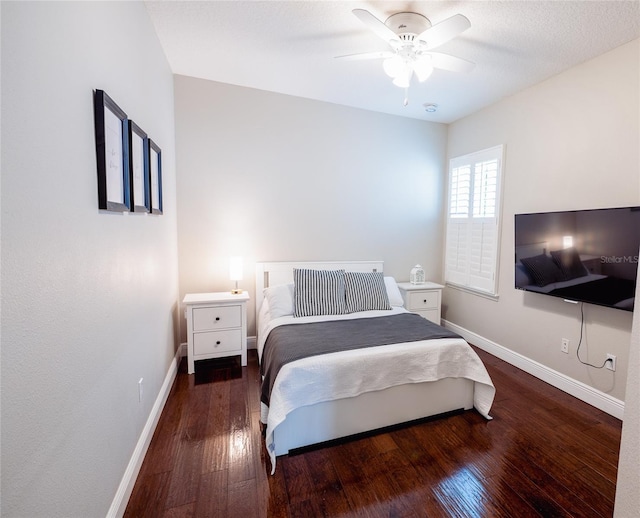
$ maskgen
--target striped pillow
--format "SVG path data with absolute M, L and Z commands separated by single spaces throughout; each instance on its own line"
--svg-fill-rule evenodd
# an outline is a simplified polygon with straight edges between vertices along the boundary
M 564 280 L 562 272 L 555 262 L 550 257 L 545 254 L 541 254 L 536 256 L 521 259 L 521 261 L 524 266 L 536 285 L 542 287 L 552 283 Z
M 345 313 L 345 289 L 344 270 L 324 270 L 294 269 L 294 317 L 343 314 Z
M 392 310 L 385 284 L 384 277 L 382 272 L 345 272 L 346 310 L 347 313 L 370 310 Z

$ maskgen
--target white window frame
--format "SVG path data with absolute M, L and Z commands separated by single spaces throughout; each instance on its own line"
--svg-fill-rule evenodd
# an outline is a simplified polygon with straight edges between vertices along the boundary
M 491 148 L 450 159 L 446 213 L 444 272 L 445 283 L 449 285 L 497 299 L 502 201 L 502 186 L 504 155 L 504 145 L 499 145 Z M 478 180 L 486 182 L 483 186 Z M 492 185 L 495 176 L 495 187 Z

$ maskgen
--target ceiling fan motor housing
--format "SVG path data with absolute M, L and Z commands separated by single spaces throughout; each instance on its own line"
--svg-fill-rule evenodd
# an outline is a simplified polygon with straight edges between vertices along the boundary
M 415 37 L 431 27 L 432 25 L 428 18 L 418 13 L 408 12 L 401 12 L 392 15 L 387 18 L 385 22 L 385 25 L 400 37 L 401 41 L 412 41 Z

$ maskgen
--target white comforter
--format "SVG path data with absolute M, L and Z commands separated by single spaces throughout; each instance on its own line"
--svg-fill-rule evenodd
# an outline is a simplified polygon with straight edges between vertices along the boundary
M 491 419 L 489 413 L 495 394 L 495 389 L 483 363 L 473 349 L 463 339 L 437 339 L 432 340 L 394 344 L 328 354 L 303 359 L 284 365 L 277 376 L 272 390 L 269 407 L 261 403 L 261 421 L 267 426 L 265 441 L 271 460 L 273 474 L 276 461 L 274 439 L 274 429 L 284 421 L 288 414 L 297 408 L 327 401 L 356 396 L 366 392 L 381 390 L 398 385 L 431 381 L 452 377 L 462 377 L 475 381 L 474 406 L 484 418 Z M 404 308 L 395 307 L 390 311 L 371 311 L 346 315 L 296 318 L 289 316 L 269 320 L 267 313 L 260 312 L 258 353 L 261 358 L 265 340 L 271 330 L 280 325 L 366 317 L 386 316 L 406 312 Z

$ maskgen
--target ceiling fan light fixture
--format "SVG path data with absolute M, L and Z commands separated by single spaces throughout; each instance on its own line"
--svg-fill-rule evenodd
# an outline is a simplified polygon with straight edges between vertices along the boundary
M 413 70 L 410 66 L 406 66 L 402 73 L 393 80 L 393 84 L 401 88 L 409 88 L 411 78 L 413 74 Z
M 383 68 L 385 72 L 389 77 L 394 78 L 398 77 L 403 71 L 404 62 L 400 56 L 396 54 L 396 55 L 384 60 L 383 64 Z
M 415 61 L 413 65 L 413 69 L 419 81 L 422 82 L 429 78 L 433 71 L 433 67 L 430 59 L 424 59 L 424 58 Z

